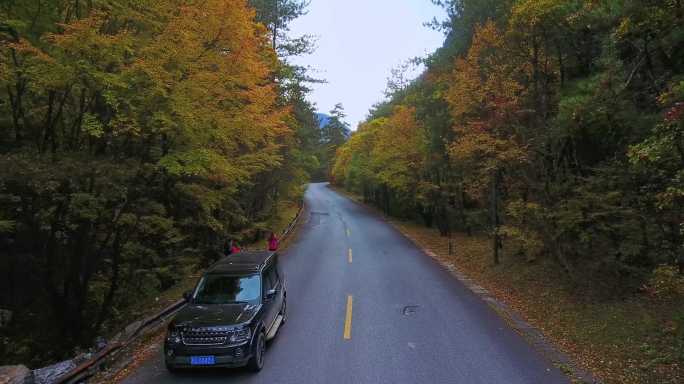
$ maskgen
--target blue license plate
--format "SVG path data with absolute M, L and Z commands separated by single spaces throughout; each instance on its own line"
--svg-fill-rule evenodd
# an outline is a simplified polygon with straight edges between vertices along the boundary
M 190 361 L 191 365 L 215 365 L 215 356 L 191 356 Z

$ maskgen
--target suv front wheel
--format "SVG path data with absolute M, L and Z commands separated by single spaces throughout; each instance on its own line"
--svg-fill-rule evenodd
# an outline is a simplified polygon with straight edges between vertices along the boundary
M 178 368 L 177 368 L 174 366 L 167 363 L 165 363 L 165 366 L 167 370 L 170 374 L 174 374 L 178 373 Z
M 264 360 L 264 356 L 266 347 L 265 342 L 265 336 L 263 332 L 259 332 L 259 334 L 254 347 L 254 352 L 251 359 L 249 360 L 248 365 L 249 370 L 255 372 L 259 372 L 263 368 Z

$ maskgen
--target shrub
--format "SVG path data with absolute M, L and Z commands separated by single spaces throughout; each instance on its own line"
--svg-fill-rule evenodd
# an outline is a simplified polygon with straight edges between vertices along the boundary
M 666 265 L 661 265 L 653 271 L 649 280 L 649 285 L 658 298 L 671 300 L 680 297 L 684 297 L 684 276 L 678 273 L 677 267 Z

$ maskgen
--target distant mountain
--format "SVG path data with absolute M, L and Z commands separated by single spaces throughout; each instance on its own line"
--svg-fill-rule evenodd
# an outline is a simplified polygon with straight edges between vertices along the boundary
M 329 115 L 322 113 L 316 113 L 319 123 L 319 127 L 322 128 L 326 126 L 329 122 L 331 117 Z

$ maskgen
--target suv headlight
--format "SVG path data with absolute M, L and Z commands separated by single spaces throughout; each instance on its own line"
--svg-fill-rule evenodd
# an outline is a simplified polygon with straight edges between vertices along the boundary
M 180 331 L 174 328 L 169 328 L 167 334 L 167 341 L 171 343 L 178 344 L 180 344 L 182 340 L 181 341 Z
M 251 335 L 251 331 L 249 327 L 245 327 L 245 328 L 238 329 L 234 331 L 231 335 L 229 339 L 229 343 L 233 345 L 237 344 L 241 344 L 250 340 Z

